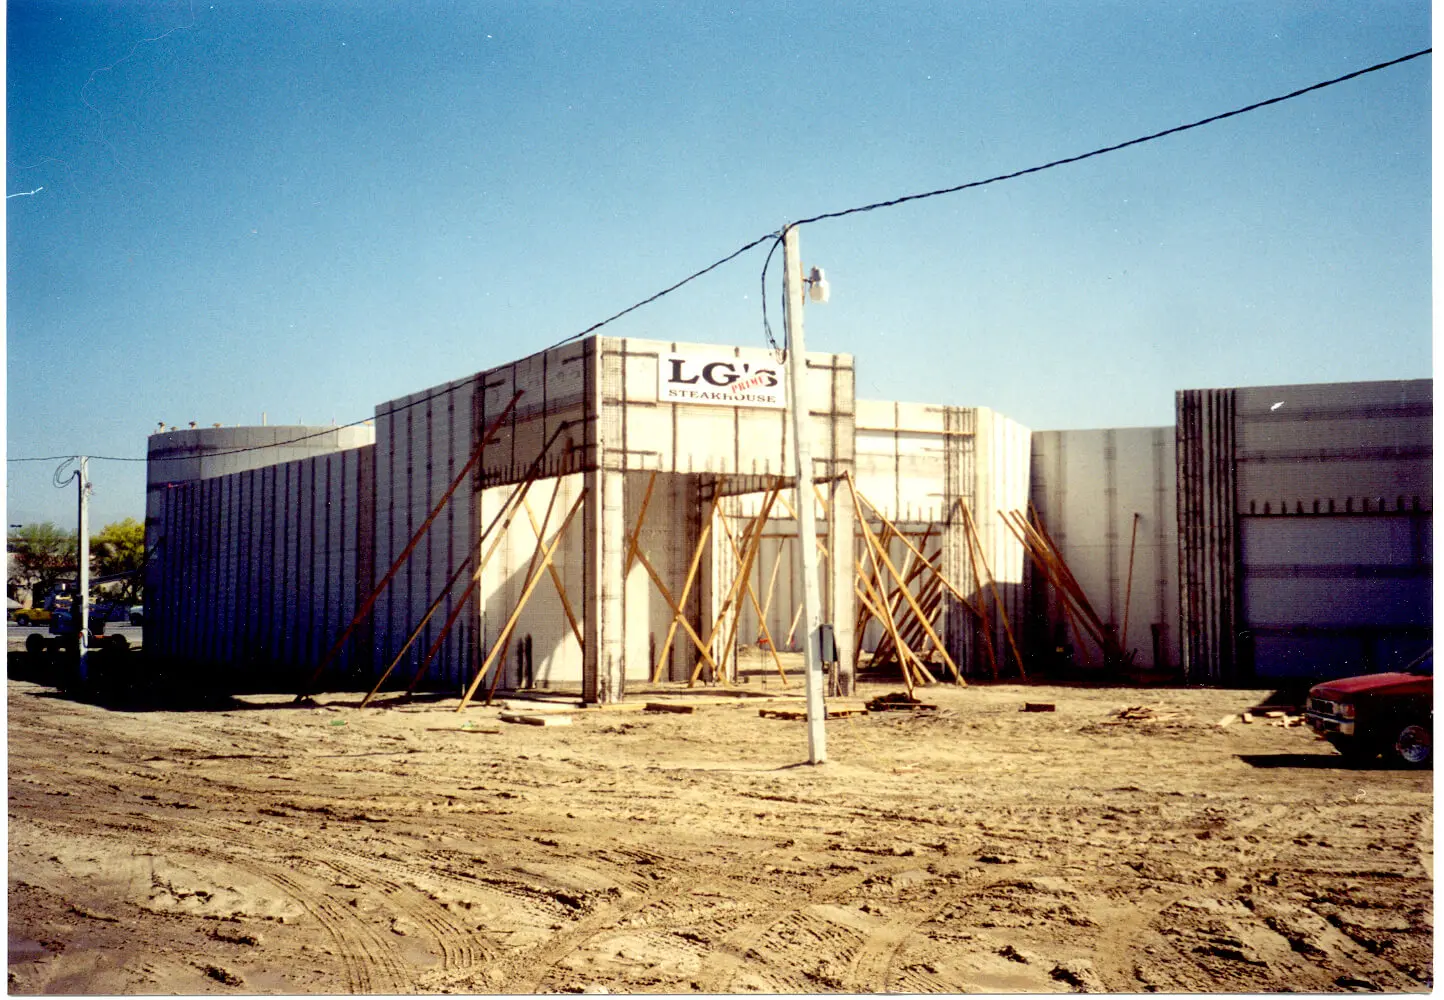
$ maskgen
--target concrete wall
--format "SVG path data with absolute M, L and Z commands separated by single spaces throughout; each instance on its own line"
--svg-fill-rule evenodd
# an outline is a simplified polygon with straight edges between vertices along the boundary
M 1237 513 L 1239 520 L 1239 583 L 1244 668 L 1263 678 L 1331 676 L 1402 665 L 1432 642 L 1432 382 L 1416 381 L 1247 388 L 1236 392 Z
M 146 646 L 149 654 L 194 660 L 258 683 L 279 677 L 297 684 L 320 659 L 348 622 L 371 580 L 373 505 L 376 490 L 373 445 L 173 486 L 157 494 L 156 549 L 147 595 Z M 368 664 L 369 649 L 353 643 L 337 664 L 338 674 L 354 674 Z
M 989 610 L 985 640 L 982 622 L 951 597 L 945 601 L 938 623 L 952 655 L 966 673 L 991 675 L 995 663 L 1000 672 L 1014 672 L 1004 620 L 991 611 L 995 603 L 988 576 L 994 578 L 1008 622 L 1022 621 L 1023 550 L 997 513 L 1027 505 L 1030 432 L 1025 427 L 989 409 L 860 400 L 857 418 L 857 480 L 859 492 L 911 536 L 921 536 L 933 525 L 930 546 L 938 545 L 944 574 L 975 605 Z M 888 554 L 901 571 L 909 557 L 907 547 L 895 541 Z M 973 518 L 978 539 L 972 543 L 957 502 L 965 503 Z M 880 627 L 873 623 L 863 641 L 869 649 L 881 638 Z
M 1432 640 L 1432 384 L 1431 380 L 1188 390 L 1178 394 L 1180 569 L 1181 623 L 1188 676 L 1194 680 L 1232 682 L 1259 679 L 1324 677 L 1403 664 Z
M 1167 671 L 1179 667 L 1175 445 L 1173 427 L 1034 432 L 1031 501 L 1095 610 L 1107 622 L 1119 627 L 1122 649 L 1136 652 L 1135 665 Z M 1097 648 L 1077 649 L 1077 641 L 1066 628 L 1058 596 L 1041 574 L 1029 572 L 1028 648 L 1041 664 L 1054 659 L 1058 646 L 1073 645 L 1078 663 L 1087 655 L 1099 664 Z
M 785 408 L 667 400 L 663 393 L 674 362 L 692 387 L 703 386 L 703 360 L 742 376 L 784 377 L 776 356 L 765 350 L 611 338 L 589 338 L 377 407 L 377 580 L 387 572 L 486 426 L 505 413 L 500 432 L 483 454 L 469 499 L 452 505 L 402 566 L 377 611 L 378 662 L 393 657 L 460 560 L 475 556 L 466 546 L 494 519 L 514 485 L 535 479 L 528 496 L 538 520 L 556 490 L 553 526 L 585 495 L 553 562 L 584 634 L 579 643 L 549 573 L 533 591 L 514 628 L 523 652 L 506 649 L 504 683 L 522 679 L 527 636 L 531 639 L 531 681 L 538 685 L 579 685 L 601 698 L 649 677 L 664 649 L 673 612 L 641 560 L 627 558 L 652 473 L 658 474 L 639 539 L 642 552 L 674 599 L 679 600 L 712 491 L 753 495 L 775 477 L 793 473 Z M 459 634 L 447 638 L 449 656 L 431 667 L 427 682 L 459 686 L 483 665 L 524 592 L 537 540 L 525 515 L 511 521 L 495 558 L 484 570 L 470 610 L 458 619 Z M 815 475 L 821 478 L 852 467 L 852 358 L 815 353 L 808 358 Z M 720 531 L 712 532 L 687 607 L 689 623 L 706 637 L 717 609 Z M 697 650 L 685 635 L 675 637 L 663 673 L 690 677 Z M 467 575 L 449 590 L 446 603 L 458 601 Z M 414 673 L 414 651 L 402 664 Z
M 163 539 L 161 517 L 166 492 L 179 485 L 373 444 L 376 435 L 372 426 L 330 427 L 295 425 L 216 427 L 166 431 L 151 434 L 148 439 L 147 482 L 145 527 L 147 551 L 158 551 Z M 161 581 L 155 574 L 160 564 L 153 558 L 147 565 L 145 581 L 146 620 L 156 622 L 156 613 L 148 602 Z
M 394 574 L 377 601 L 373 617 L 375 670 L 383 671 L 395 663 L 393 677 L 409 682 L 425 664 L 425 686 L 457 691 L 475 666 L 478 622 L 475 606 L 464 606 L 429 663 L 426 658 L 452 612 L 458 607 L 475 566 L 476 512 L 476 475 L 464 473 L 480 435 L 475 409 L 481 376 L 472 376 L 383 403 L 376 407 L 376 476 L 374 585 L 394 570 Z M 462 480 L 408 555 L 407 548 L 458 478 Z

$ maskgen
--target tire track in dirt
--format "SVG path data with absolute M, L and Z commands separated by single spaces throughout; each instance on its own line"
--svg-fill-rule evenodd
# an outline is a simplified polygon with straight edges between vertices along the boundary
M 787 905 L 775 905 L 776 897 L 788 891 L 783 887 L 769 893 L 766 902 L 772 904 L 759 917 L 745 921 L 732 929 L 704 959 L 696 981 L 696 988 L 702 993 L 727 993 L 743 962 L 772 927 L 782 921 L 801 922 L 805 907 L 832 901 L 861 886 L 876 876 L 915 866 L 916 862 L 909 859 L 900 859 L 839 874 L 827 880 L 818 888 Z
M 332 869 L 339 875 L 362 887 L 375 886 L 380 889 L 388 904 L 399 909 L 401 916 L 422 927 L 441 952 L 442 972 L 465 970 L 493 957 L 490 950 L 484 947 L 471 929 L 461 925 L 417 888 L 392 881 L 380 875 L 373 869 L 343 860 L 333 851 L 322 851 L 315 861 Z M 375 859 L 366 857 L 367 862 L 374 863 Z
M 335 945 L 342 962 L 347 983 L 347 991 L 351 993 L 392 993 L 411 983 L 390 945 L 378 936 L 365 921 L 345 910 L 324 894 L 313 892 L 296 880 L 277 871 L 249 865 L 253 873 L 272 882 L 285 891 L 322 926 Z
M 618 900 L 582 917 L 569 928 L 556 934 L 544 945 L 506 960 L 503 967 L 508 992 L 540 992 L 559 965 L 572 955 L 585 951 L 588 943 L 599 935 L 615 930 L 627 919 L 649 909 L 653 911 L 644 925 L 649 928 L 669 927 L 668 915 L 677 909 L 684 897 L 678 893 L 678 880 L 696 879 L 695 868 L 648 850 L 632 847 L 612 847 L 613 852 L 643 864 L 656 876 L 637 877 L 630 866 L 619 871 L 615 881 L 636 886 L 630 890 L 622 889 Z M 711 886 L 720 877 L 714 875 L 707 880 Z

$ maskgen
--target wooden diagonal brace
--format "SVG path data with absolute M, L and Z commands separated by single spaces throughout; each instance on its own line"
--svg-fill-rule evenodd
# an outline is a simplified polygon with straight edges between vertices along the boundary
M 460 712 L 465 708 L 475 691 L 495 660 L 504 643 L 508 640 L 525 605 L 542 576 L 542 571 L 538 570 L 532 573 L 513 611 L 476 676 L 466 690 L 456 711 Z M 585 486 L 581 491 L 552 541 L 545 549 L 545 555 L 550 556 L 562 539 L 572 519 L 581 507 L 587 493 Z
M 523 394 L 518 390 L 503 410 L 488 427 L 466 463 L 440 498 L 381 580 L 377 583 L 358 609 L 351 622 L 321 660 L 308 682 L 303 694 L 311 692 L 325 670 L 345 646 L 354 631 L 370 613 L 381 594 L 399 571 L 461 483 L 480 459 L 486 446 L 490 443 Z

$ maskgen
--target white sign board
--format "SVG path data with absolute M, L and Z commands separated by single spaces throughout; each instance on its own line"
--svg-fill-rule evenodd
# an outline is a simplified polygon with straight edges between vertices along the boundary
M 659 355 L 658 402 L 785 409 L 786 403 L 785 366 L 772 359 L 740 358 L 721 352 L 690 352 Z

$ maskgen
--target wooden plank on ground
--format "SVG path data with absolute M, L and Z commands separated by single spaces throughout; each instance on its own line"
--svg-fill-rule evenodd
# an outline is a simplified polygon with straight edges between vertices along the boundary
M 500 721 L 510 723 L 547 727 L 572 725 L 570 715 L 537 713 L 523 714 L 504 712 L 499 715 Z
M 803 720 L 807 718 L 806 710 L 767 708 L 760 708 L 758 717 L 788 720 Z M 829 719 L 838 719 L 858 715 L 865 715 L 870 714 L 866 708 L 842 708 L 836 709 L 829 707 L 825 716 Z

